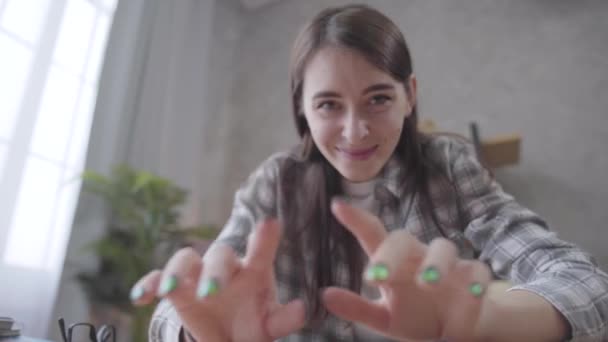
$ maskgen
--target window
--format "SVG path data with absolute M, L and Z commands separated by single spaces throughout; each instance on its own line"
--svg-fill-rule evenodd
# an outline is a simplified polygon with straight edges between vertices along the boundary
M 0 95 L 0 184 L 3 190 L 0 196 L 0 227 L 9 227 L 0 231 L 0 263 L 11 267 L 52 271 L 61 268 L 71 226 L 80 184 L 77 178 L 83 168 L 96 96 L 98 79 L 104 55 L 107 38 L 117 0 L 0 0 Z

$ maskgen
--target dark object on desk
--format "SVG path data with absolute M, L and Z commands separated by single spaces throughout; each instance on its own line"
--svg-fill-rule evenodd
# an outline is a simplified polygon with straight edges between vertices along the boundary
M 9 317 L 0 317 L 0 331 L 4 330 L 8 330 L 12 328 L 12 326 L 14 323 L 14 319 L 13 319 Z
M 89 338 L 91 342 L 116 342 L 116 330 L 114 326 L 110 325 L 103 325 L 97 330 L 93 324 L 83 322 L 71 324 L 66 330 L 65 322 L 63 318 L 60 318 L 58 322 L 61 334 L 64 342 L 78 342 L 76 341 L 72 341 L 73 332 L 77 329 L 89 329 Z
M 475 148 L 477 155 L 478 158 L 483 161 L 482 147 L 481 140 L 479 134 L 479 129 L 477 123 L 473 122 L 471 123 L 470 124 L 470 131 L 471 139 Z
M 14 326 L 14 319 L 13 319 L 9 317 L 0 317 L 0 338 L 7 337 L 15 337 L 20 335 L 20 329 L 15 327 Z
M 20 330 L 18 329 L 11 329 L 9 330 L 1 330 L 0 333 L 0 338 L 11 337 L 16 337 L 20 335 Z

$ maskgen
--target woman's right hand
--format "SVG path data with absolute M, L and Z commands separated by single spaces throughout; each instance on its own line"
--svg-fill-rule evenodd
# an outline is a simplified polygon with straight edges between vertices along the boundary
M 132 298 L 136 305 L 144 305 L 152 303 L 156 297 L 165 298 L 170 301 L 181 318 L 184 327 L 198 342 L 217 341 L 243 341 L 264 342 L 271 341 L 290 334 L 303 327 L 305 320 L 305 309 L 302 300 L 295 300 L 284 305 L 279 303 L 276 296 L 273 264 L 281 234 L 279 224 L 276 220 L 268 220 L 259 224 L 249 238 L 246 256 L 242 259 L 238 258 L 232 248 L 226 245 L 214 244 L 203 258 L 194 250 L 190 248 L 183 249 L 174 254 L 163 270 L 156 270 L 149 273 L 137 282 L 132 291 Z

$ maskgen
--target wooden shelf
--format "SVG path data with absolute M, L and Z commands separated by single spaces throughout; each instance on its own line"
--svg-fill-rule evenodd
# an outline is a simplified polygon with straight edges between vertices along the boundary
M 508 134 L 504 135 L 479 139 L 478 153 L 480 154 L 480 158 L 486 166 L 492 169 L 515 165 L 520 162 L 521 148 L 522 137 L 518 134 Z M 418 127 L 421 132 L 428 133 L 440 133 L 435 122 L 430 119 L 425 119 L 420 121 Z

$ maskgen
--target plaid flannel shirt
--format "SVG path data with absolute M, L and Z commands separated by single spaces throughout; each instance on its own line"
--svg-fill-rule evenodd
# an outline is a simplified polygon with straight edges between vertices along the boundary
M 460 210 L 464 213 L 468 223 L 465 227 L 458 227 L 456 201 L 441 201 L 447 189 L 431 184 L 431 195 L 439 205 L 436 212 L 448 238 L 458 246 L 462 257 L 471 257 L 475 252 L 479 259 L 490 266 L 495 276 L 513 283 L 515 289 L 530 291 L 543 297 L 562 313 L 571 326 L 572 341 L 593 341 L 608 340 L 608 275 L 598 268 L 591 256 L 570 243 L 560 240 L 555 233 L 549 231 L 545 222 L 536 214 L 520 205 L 495 182 L 489 173 L 477 160 L 473 147 L 460 139 L 447 136 L 432 137 L 424 147 L 427 153 L 455 185 L 460 201 Z M 278 191 L 281 163 L 292 155 L 280 152 L 269 158 L 254 172 L 237 192 L 231 216 L 216 243 L 228 243 L 240 254 L 244 253 L 248 236 L 258 220 L 267 216 L 281 217 L 277 204 L 280 200 Z M 398 181 L 399 166 L 396 160 L 390 159 L 379 176 L 374 193 L 381 204 L 379 215 L 387 230 L 406 229 L 425 244 L 442 235 L 437 227 L 423 216 L 416 197 L 400 193 Z M 303 297 L 303 267 L 311 267 L 306 260 L 294 260 L 279 251 L 275 267 L 279 300 L 284 303 L 295 298 Z M 306 328 L 280 341 L 358 341 L 352 326 L 332 315 L 315 329 Z M 188 339 L 181 328 L 179 317 L 168 302 L 161 302 L 151 322 L 150 341 L 169 342 Z M 346 261 L 337 256 L 331 261 L 336 263 L 339 283 L 346 286 L 348 277 Z

